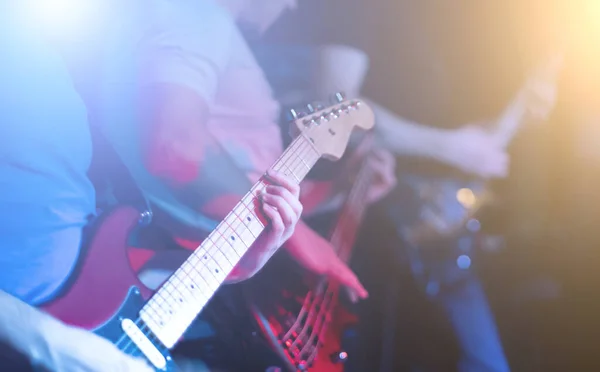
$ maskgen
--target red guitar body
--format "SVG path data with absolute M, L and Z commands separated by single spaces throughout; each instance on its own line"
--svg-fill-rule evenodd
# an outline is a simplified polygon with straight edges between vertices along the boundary
M 340 335 L 344 334 L 345 330 L 356 324 L 358 320 L 356 316 L 350 313 L 342 306 L 337 306 L 332 317 L 332 320 L 327 329 L 323 338 L 323 344 L 320 351 L 315 359 L 311 372 L 344 372 L 344 364 L 339 361 L 340 353 L 344 353 Z
M 350 313 L 342 306 L 337 305 L 333 313 L 331 321 L 328 326 L 322 339 L 323 343 L 316 357 L 310 370 L 312 372 L 344 372 L 344 365 L 340 359 L 340 353 L 345 353 L 344 349 L 341 342 L 341 337 L 347 329 L 355 325 L 358 321 L 356 315 Z
M 292 284 L 293 290 L 286 289 L 276 294 L 267 288 L 262 288 L 262 295 L 254 290 L 261 291 L 261 285 L 257 288 L 252 288 L 246 293 L 247 299 L 250 303 L 251 313 L 262 334 L 270 346 L 271 350 L 277 355 L 279 366 L 287 371 L 340 372 L 344 370 L 343 362 L 347 356 L 342 345 L 342 336 L 348 328 L 352 328 L 357 323 L 358 318 L 346 310 L 337 300 L 338 284 L 333 284 L 329 291 L 333 293 L 332 300 L 328 305 L 317 300 L 315 296 L 308 292 L 304 292 L 305 296 L 297 295 L 297 287 Z M 302 283 L 310 288 L 314 286 L 312 278 L 305 278 Z M 309 309 L 311 315 L 307 315 L 302 309 Z M 306 305 L 308 301 L 318 305 Z M 299 323 L 297 319 L 305 319 Z M 324 312 L 327 308 L 331 309 Z
M 146 300 L 152 292 L 140 282 L 132 266 L 129 256 L 134 255 L 138 262 L 144 260 L 152 252 L 128 253 L 127 239 L 130 233 L 137 224 L 140 216 L 139 211 L 132 207 L 127 206 L 118 208 L 100 217 L 93 234 L 82 251 L 79 262 L 70 280 L 61 296 L 49 303 L 41 306 L 43 310 L 69 324 L 89 329 L 95 329 L 107 322 L 120 308 L 126 298 L 131 287 L 136 286 Z

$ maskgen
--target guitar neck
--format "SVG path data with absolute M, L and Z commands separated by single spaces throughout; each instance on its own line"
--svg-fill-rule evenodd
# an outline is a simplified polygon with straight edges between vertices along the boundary
M 505 110 L 498 121 L 494 130 L 494 134 L 503 148 L 507 148 L 510 143 L 525 121 L 528 113 L 527 100 L 526 93 L 521 90 Z
M 337 251 L 339 257 L 345 262 L 349 261 L 356 236 L 362 222 L 367 207 L 366 198 L 373 176 L 373 172 L 368 163 L 369 156 L 367 156 L 363 162 L 355 180 L 347 195 L 337 221 L 330 235 L 330 241 Z
M 140 312 L 140 317 L 155 335 L 166 347 L 171 348 L 180 338 L 237 264 L 263 231 L 268 223 L 261 211 L 258 196 L 268 183 L 260 179 L 215 229 L 147 303 Z M 300 135 L 292 143 L 271 168 L 293 178 L 299 184 L 322 156 L 307 136 Z
M 530 114 L 531 106 L 537 106 L 546 104 L 547 98 L 538 94 L 539 87 L 546 87 L 545 90 L 552 89 L 551 85 L 556 83 L 562 67 L 564 55 L 561 47 L 552 53 L 542 66 L 532 72 L 527 79 L 524 86 L 519 90 L 516 96 L 502 115 L 499 120 L 495 129 L 497 138 L 502 146 L 506 147 L 523 124 L 531 119 Z

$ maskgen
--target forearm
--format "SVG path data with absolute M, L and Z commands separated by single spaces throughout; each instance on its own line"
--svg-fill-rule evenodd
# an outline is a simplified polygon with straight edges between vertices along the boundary
M 271 258 L 277 250 L 258 252 L 252 250 L 242 257 L 241 259 L 228 276 L 225 281 L 226 284 L 234 284 L 251 278 L 261 270 Z
M 234 283 L 249 279 L 261 270 L 277 251 L 279 247 L 276 247 L 272 249 L 260 251 L 254 249 L 245 254 L 226 280 L 226 283 Z M 299 220 L 296 225 L 294 232 L 288 240 L 284 244 L 284 248 L 288 248 L 294 246 L 302 245 L 302 237 L 308 232 L 313 230 L 303 221 Z
M 375 102 L 362 98 L 374 111 L 376 120 L 375 131 L 377 143 L 399 156 L 417 156 L 438 159 L 442 158 L 445 150 L 447 140 L 449 135 L 449 131 L 411 122 L 398 116 Z
M 325 181 L 305 180 L 302 184 L 300 199 L 304 208 L 303 213 L 304 217 L 313 215 L 337 209 L 342 205 L 344 199 L 344 195 L 338 188 L 335 181 Z

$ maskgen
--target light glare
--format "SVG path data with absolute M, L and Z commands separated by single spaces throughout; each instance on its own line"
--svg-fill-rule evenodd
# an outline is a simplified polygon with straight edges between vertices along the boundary
M 102 1 L 90 0 L 37 0 L 35 1 L 28 1 L 27 18 L 30 20 L 48 36 L 58 40 L 67 42 L 79 35 L 85 34 L 89 32 L 97 25 L 102 13 L 100 7 Z

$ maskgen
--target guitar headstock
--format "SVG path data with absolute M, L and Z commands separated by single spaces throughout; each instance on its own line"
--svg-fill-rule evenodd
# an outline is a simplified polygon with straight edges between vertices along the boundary
M 320 153 L 322 157 L 332 160 L 337 160 L 341 158 L 345 150 L 350 139 L 351 134 L 354 128 L 358 128 L 364 130 L 368 130 L 372 128 L 375 120 L 373 111 L 364 101 L 358 100 L 342 100 L 340 94 L 335 94 L 338 98 L 338 102 L 330 106 L 324 108 L 317 106 L 317 110 L 309 104 L 309 113 L 299 116 L 293 110 L 292 130 L 294 135 L 299 133 L 309 139 Z

